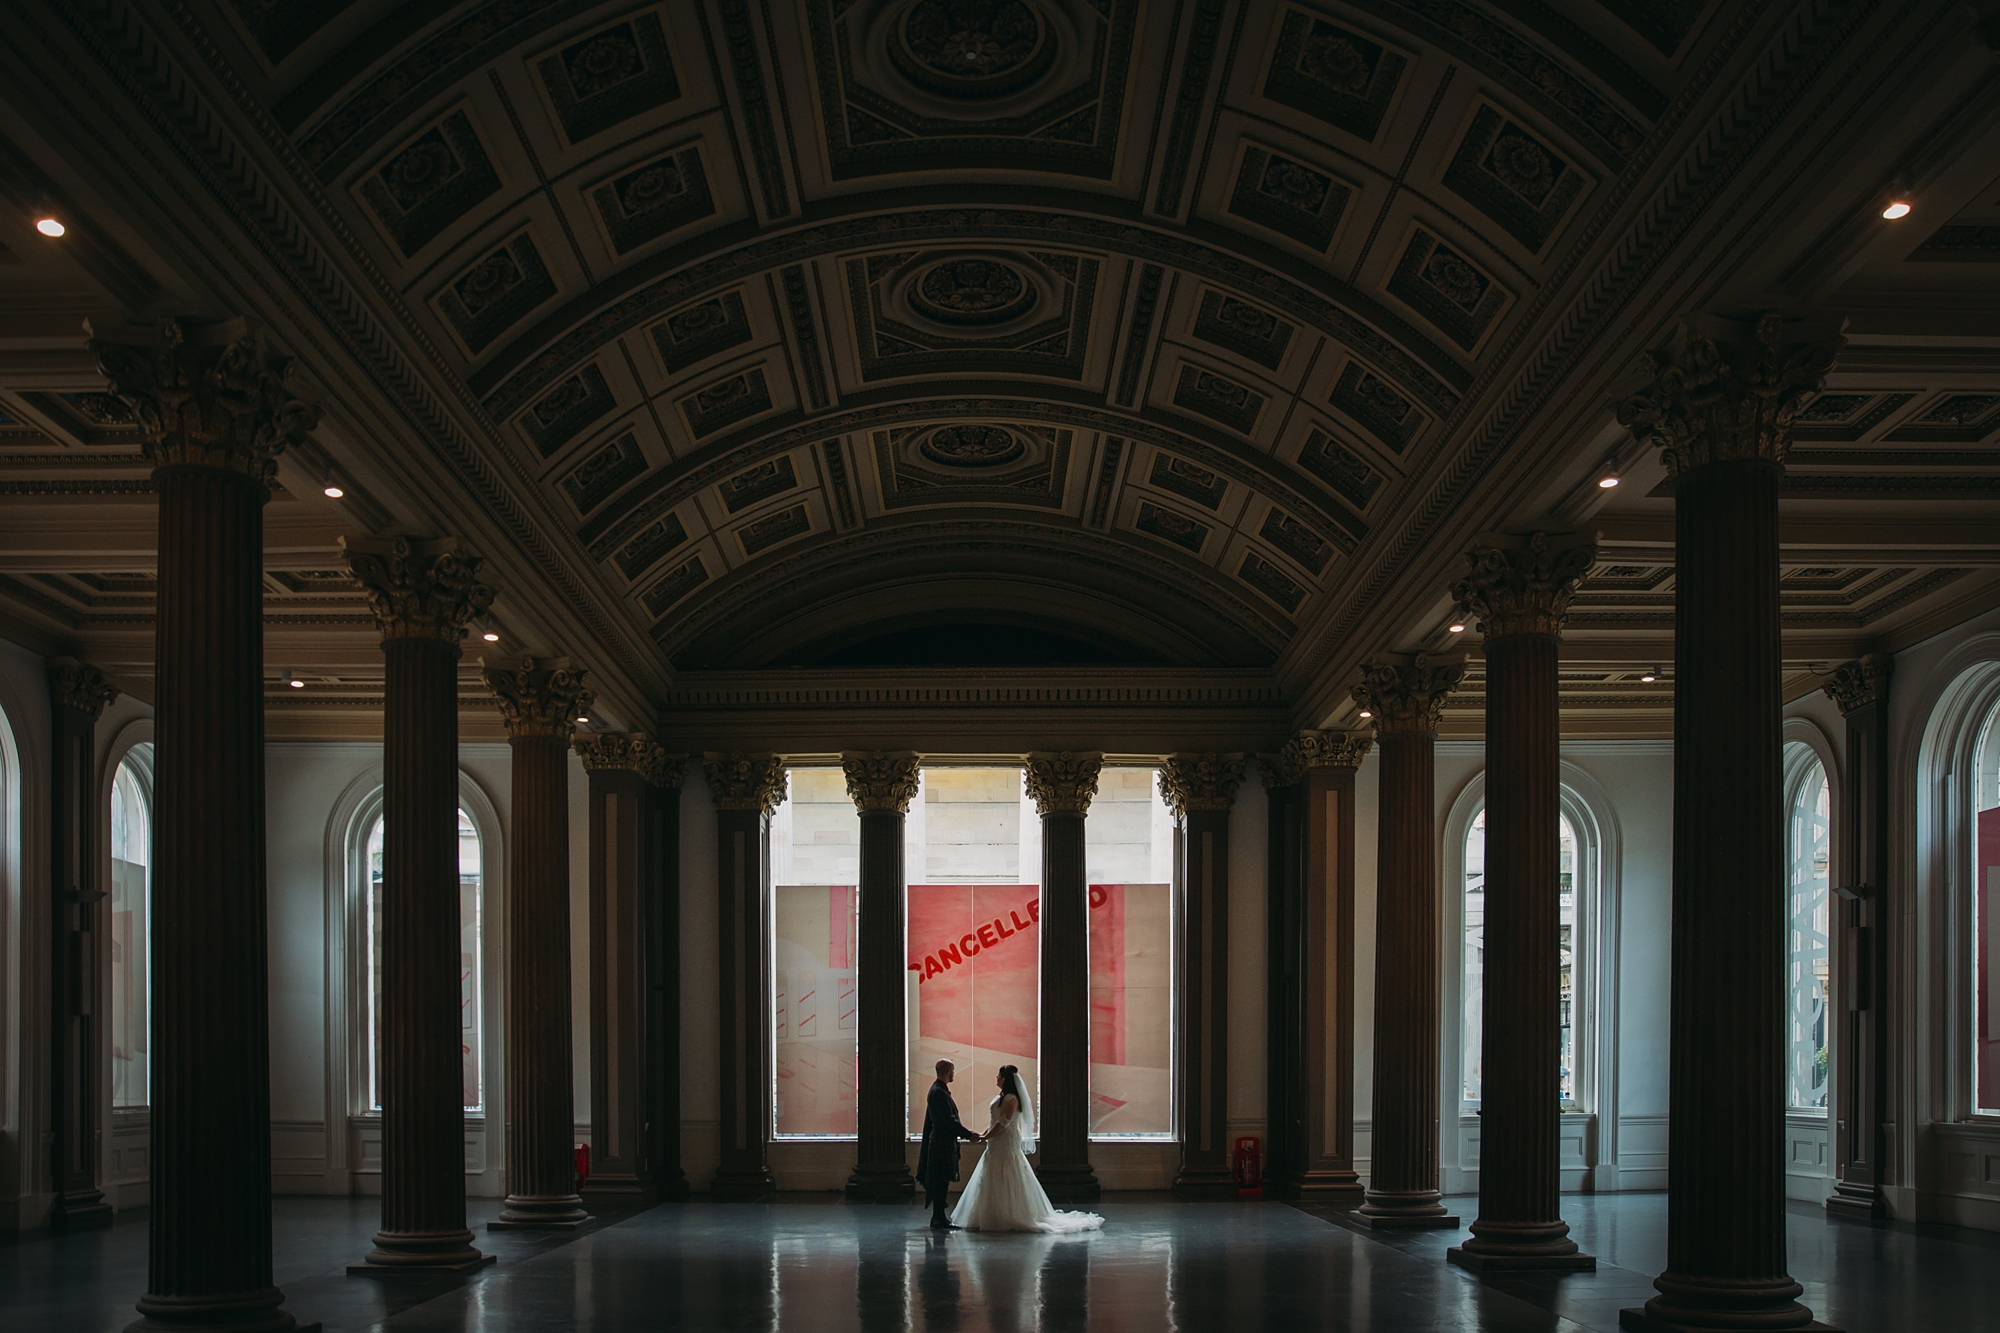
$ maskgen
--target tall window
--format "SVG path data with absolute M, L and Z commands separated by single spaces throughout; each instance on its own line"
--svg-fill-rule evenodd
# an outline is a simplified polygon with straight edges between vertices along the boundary
M 2000 1113 L 2000 707 L 1996 707 L 1983 724 L 1975 753 L 1976 780 L 1974 784 L 1975 846 L 1973 893 L 1973 919 L 1975 940 L 1974 1041 L 1974 1110 L 1986 1113 Z
M 1805 766 L 1794 787 L 1788 824 L 1789 903 L 1788 1014 L 1787 1022 L 1789 1106 L 1797 1110 L 1825 1110 L 1827 1105 L 1829 1045 L 1830 929 L 1829 861 L 1830 855 L 1830 796 L 1824 769 L 1816 758 Z
M 112 1103 L 115 1108 L 141 1108 L 148 1105 L 150 1085 L 150 932 L 149 928 L 151 837 L 150 787 L 152 744 L 135 744 L 115 772 L 110 800 L 111 912 L 111 999 Z
M 1462 1013 L 1462 1099 L 1469 1108 L 1477 1108 L 1481 1099 L 1485 889 L 1485 813 L 1482 808 L 1470 823 L 1464 851 L 1464 924 Z M 1566 815 L 1559 822 L 1559 1061 L 1561 1102 L 1565 1111 L 1578 1108 L 1579 1060 L 1577 1037 L 1581 1016 L 1577 1007 L 1579 907 L 1578 900 L 1578 840 Z
M 481 994 L 482 990 L 483 859 L 479 833 L 463 808 L 458 811 L 460 939 L 460 1008 L 463 1105 L 467 1113 L 483 1111 Z M 368 1075 L 369 1107 L 378 1110 L 382 1107 L 380 1084 L 383 850 L 385 821 L 378 818 L 370 831 L 365 852 L 368 880 L 364 925 L 369 953 L 367 1030 L 370 1034 Z
M 1091 1014 L 1090 1042 L 1091 1134 L 1098 1137 L 1170 1137 L 1173 1130 L 1173 818 L 1158 790 L 1157 769 L 1109 767 L 1102 772 L 1086 823 Z
M 773 815 L 771 841 L 773 896 L 772 1016 L 775 1059 L 774 1128 L 780 1138 L 855 1135 L 858 1056 L 856 953 L 858 927 L 859 820 L 840 768 L 801 768 L 788 771 L 789 797 Z
M 956 1063 L 960 1102 L 967 1123 L 980 1126 L 1000 1065 L 1016 1064 L 1031 1097 L 1038 1096 L 1039 1002 L 1040 821 L 1035 807 L 1025 794 L 1023 770 L 1011 767 L 927 767 L 907 821 L 906 864 L 909 879 L 906 988 L 910 1059 L 909 1131 L 919 1131 L 936 1060 L 947 1057 Z

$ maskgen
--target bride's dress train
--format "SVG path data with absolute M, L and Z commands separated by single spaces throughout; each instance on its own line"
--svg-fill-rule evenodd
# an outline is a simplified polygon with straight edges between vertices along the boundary
M 1056 1210 L 1035 1177 L 1025 1155 L 1021 1135 L 1021 1116 L 1017 1114 L 1004 1122 L 998 1121 L 1000 1098 L 996 1097 L 990 1108 L 995 1127 L 981 1159 L 950 1216 L 951 1222 L 967 1230 L 1057 1233 L 1074 1233 L 1101 1228 L 1105 1219 L 1093 1213 Z

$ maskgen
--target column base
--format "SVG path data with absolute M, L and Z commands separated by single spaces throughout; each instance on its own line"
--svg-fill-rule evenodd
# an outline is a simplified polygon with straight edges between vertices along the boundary
M 105 1199 L 102 1192 L 93 1188 L 60 1197 L 51 1212 L 50 1223 L 52 1228 L 74 1231 L 110 1227 L 114 1220 L 114 1211 Z
M 1828 1215 L 1868 1221 L 1892 1220 L 1893 1213 L 1878 1187 L 1871 1184 L 1851 1184 L 1844 1181 L 1837 1183 L 1833 1192 L 1824 1203 Z
M 1523 1271 L 1596 1271 L 1595 1257 L 1577 1252 L 1562 1254 L 1508 1253 L 1484 1253 L 1461 1247 L 1450 1247 L 1446 1255 L 1448 1262 L 1472 1272 L 1481 1274 Z
M 1376 1230 L 1455 1229 L 1460 1225 L 1460 1217 L 1446 1213 L 1438 1191 L 1384 1192 L 1369 1190 L 1364 1203 L 1349 1216 L 1352 1221 Z
M 710 1196 L 717 1201 L 740 1202 L 756 1202 L 767 1198 L 776 1192 L 775 1180 L 767 1167 L 753 1171 L 718 1170 L 711 1183 Z
M 1322 1169 L 1308 1171 L 1297 1183 L 1291 1196 L 1302 1201 L 1315 1202 L 1340 1206 L 1361 1204 L 1365 1196 L 1365 1190 L 1357 1174 L 1352 1169 Z
M 360 1263 L 348 1265 L 349 1276 L 393 1276 L 403 1274 L 467 1273 L 495 1262 L 494 1256 L 481 1253 L 472 1244 L 474 1236 L 470 1229 L 446 1233 L 402 1233 L 378 1232 L 374 1239 L 374 1247 Z
M 124 1333 L 318 1333 L 322 1326 L 317 1322 L 302 1324 L 282 1308 L 283 1294 L 275 1287 L 234 1296 L 202 1297 L 169 1297 L 146 1295 L 136 1305 L 142 1317 L 128 1325 Z
M 889 1166 L 856 1166 L 845 1186 L 844 1193 L 848 1201 L 906 1203 L 914 1199 L 916 1183 L 906 1164 L 897 1163 Z
M 1642 1308 L 1620 1310 L 1620 1328 L 1645 1333 L 1783 1333 L 1808 1330 L 1818 1333 L 1840 1333 L 1837 1329 L 1812 1319 L 1812 1311 L 1796 1302 L 1804 1289 L 1789 1277 L 1758 1279 L 1695 1278 L 1663 1272 L 1653 1283 L 1660 1292 Z
M 1238 1188 L 1233 1172 L 1224 1167 L 1190 1167 L 1184 1166 L 1173 1180 L 1172 1189 L 1177 1198 L 1190 1201 L 1235 1201 L 1238 1196 Z
M 1619 1311 L 1620 1328 L 1635 1333 L 1732 1333 L 1738 1330 L 1770 1328 L 1777 1326 L 1740 1324 L 1686 1323 L 1660 1319 L 1650 1315 L 1642 1308 L 1627 1308 Z M 1816 1321 L 1786 1327 L 1783 1333 L 1843 1333 L 1841 1329 Z
M 582 1208 L 582 1198 L 575 1194 L 560 1196 L 508 1196 L 500 1216 L 487 1224 L 488 1231 L 527 1230 L 573 1230 L 593 1220 L 590 1214 Z
M 1091 1166 L 1087 1162 L 1078 1166 L 1038 1168 L 1035 1175 L 1053 1203 L 1094 1203 L 1101 1200 L 1102 1190 Z

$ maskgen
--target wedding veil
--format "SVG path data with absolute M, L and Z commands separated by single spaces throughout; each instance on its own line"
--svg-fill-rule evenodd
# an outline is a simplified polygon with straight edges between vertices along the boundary
M 1036 1148 L 1036 1123 L 1034 1107 L 1025 1087 L 1025 1083 L 1016 1072 L 1013 1081 L 1020 1105 L 1018 1113 L 1018 1129 L 1022 1154 L 1032 1154 Z

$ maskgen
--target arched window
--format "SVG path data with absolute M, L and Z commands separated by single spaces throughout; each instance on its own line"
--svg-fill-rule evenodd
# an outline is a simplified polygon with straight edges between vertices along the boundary
M 1825 770 L 1816 757 L 1803 764 L 1791 785 L 1788 827 L 1788 1105 L 1795 1110 L 1826 1110 L 1829 1077 L 1830 913 L 1830 795 Z
M 143 741 L 130 749 L 116 770 L 110 792 L 111 938 L 111 1006 L 112 1106 L 119 1109 L 145 1108 L 149 1103 L 150 989 L 150 901 L 152 744 Z
M 458 810 L 460 937 L 460 1005 L 463 1102 L 467 1114 L 483 1111 L 482 1042 L 482 967 L 483 857 L 479 832 L 463 807 Z M 365 843 L 365 863 L 368 878 L 363 928 L 368 950 L 368 984 L 366 992 L 366 1030 L 369 1035 L 367 1072 L 368 1108 L 381 1109 L 380 1079 L 382 927 L 381 908 L 384 820 L 375 818 Z
M 1469 1109 L 1478 1107 L 1481 1096 L 1481 1052 L 1483 1028 L 1484 909 L 1485 899 L 1485 810 L 1479 810 L 1468 828 L 1464 850 L 1464 928 L 1462 1004 L 1462 1099 Z M 1559 878 L 1560 1095 L 1565 1110 L 1578 1107 L 1581 1063 L 1577 1034 L 1583 1016 L 1578 1007 L 1579 941 L 1578 840 L 1566 814 L 1559 822 Z
M 1973 1110 L 1983 1113 L 2000 1113 L 2000 706 L 1995 706 L 1982 725 L 1975 753 L 1973 793 L 1974 833 L 1973 923 L 1974 933 L 1974 1047 Z

